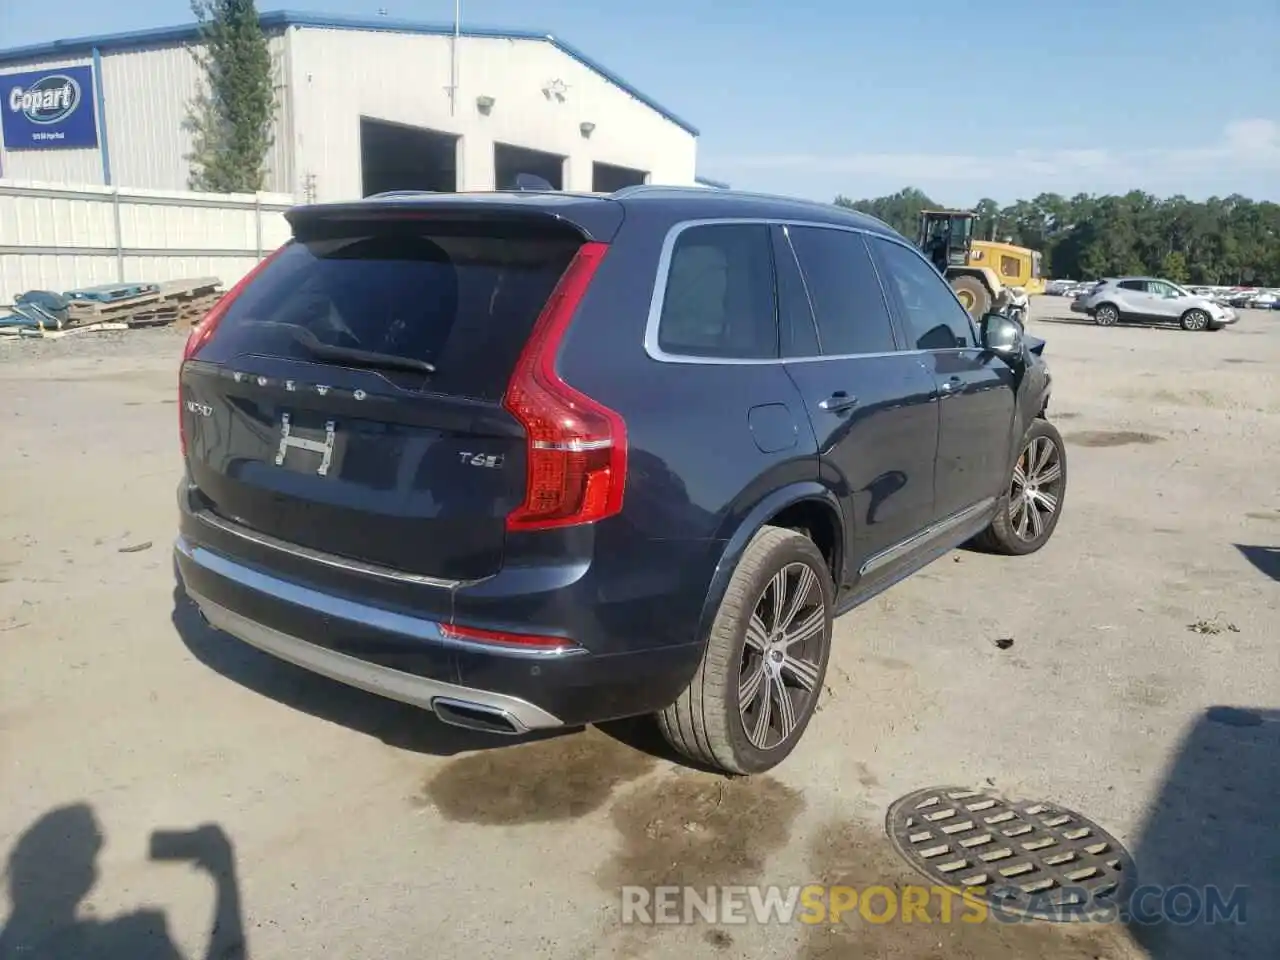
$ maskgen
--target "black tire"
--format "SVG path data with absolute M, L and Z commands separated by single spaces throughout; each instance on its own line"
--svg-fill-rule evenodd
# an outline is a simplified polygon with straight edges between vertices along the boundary
M 786 758 L 798 743 L 814 713 L 824 682 L 830 650 L 835 589 L 823 556 L 812 541 L 802 533 L 766 525 L 754 535 L 730 581 L 710 631 L 701 661 L 688 687 L 673 704 L 656 715 L 660 730 L 675 749 L 697 763 L 737 775 L 768 771 Z M 773 638 L 770 600 L 780 576 L 786 585 L 802 586 L 805 581 L 801 568 L 813 576 L 807 601 L 796 607 L 791 623 L 806 625 L 796 658 L 778 657 L 778 647 L 753 640 L 748 652 L 748 628 L 754 618 L 764 621 L 750 631 L 753 637 Z M 764 712 L 763 747 L 753 740 L 740 702 L 741 686 L 760 676 L 748 705 L 757 705 L 754 721 Z M 791 705 L 791 732 L 771 726 L 772 713 L 783 702 L 772 695 L 777 691 Z M 812 688 L 805 689 L 793 667 L 785 674 L 787 663 L 801 664 Z
M 1096 324 L 1103 326 L 1109 326 L 1117 324 L 1120 318 L 1119 310 L 1112 304 L 1108 303 L 1104 303 L 1095 310 L 1094 317 Z
M 1185 312 L 1180 319 L 1180 324 L 1183 329 L 1189 331 L 1203 331 L 1209 328 L 1210 318 L 1206 311 L 1197 308 L 1193 308 Z
M 963 304 L 967 298 L 972 302 L 967 308 L 970 314 L 976 321 L 981 319 L 989 310 L 992 302 L 991 294 L 983 283 L 974 277 L 970 276 L 958 276 L 951 279 L 951 285 Z
M 989 527 L 976 538 L 977 545 L 992 552 L 1008 555 L 1026 555 L 1040 550 L 1053 534 L 1062 513 L 1067 485 L 1067 460 L 1064 442 L 1056 427 L 1044 418 L 1036 418 L 1024 434 L 1008 485 L 998 504 L 998 509 Z M 1018 479 L 1020 474 L 1026 478 L 1028 461 L 1047 443 L 1053 447 L 1053 455 L 1042 464 L 1039 472 L 1044 473 L 1056 462 L 1059 469 L 1055 480 L 1034 482 L 1035 495 L 1024 495 L 1027 485 Z M 1052 498 L 1052 508 L 1046 514 L 1047 498 Z

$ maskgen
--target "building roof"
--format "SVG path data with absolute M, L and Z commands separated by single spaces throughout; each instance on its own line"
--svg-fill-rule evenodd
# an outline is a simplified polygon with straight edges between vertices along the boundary
M 198 23 L 113 34 L 75 38 L 0 50 L 0 67 L 37 60 L 89 55 L 95 48 L 103 53 L 190 42 L 199 39 Z M 454 24 L 426 23 L 382 17 L 364 18 L 281 10 L 261 13 L 260 22 L 264 31 L 273 32 L 293 26 L 299 27 L 404 33 L 439 36 L 453 36 Z M 700 135 L 698 129 L 578 49 L 550 33 L 541 31 L 461 26 L 460 36 L 478 38 L 542 41 L 549 43 L 634 98 L 694 136 Z

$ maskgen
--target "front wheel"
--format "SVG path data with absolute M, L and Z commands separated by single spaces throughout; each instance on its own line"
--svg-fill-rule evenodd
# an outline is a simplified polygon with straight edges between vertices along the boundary
M 835 589 L 823 556 L 812 541 L 801 533 L 767 525 L 754 535 L 732 577 L 713 624 L 700 663 L 688 687 L 673 704 L 658 714 L 658 725 L 672 746 L 690 759 L 737 775 L 767 771 L 785 759 L 796 746 L 814 713 L 823 684 L 829 656 Z
M 1037 551 L 1047 543 L 1056 528 L 1065 498 L 1067 479 L 1067 461 L 1064 444 L 1058 430 L 1047 420 L 1037 418 L 1028 429 L 1022 441 L 1022 448 L 1013 468 L 1008 488 L 1000 499 L 998 510 L 990 525 L 977 539 L 978 544 L 994 552 L 1010 555 L 1025 555 Z
M 993 298 L 984 284 L 974 277 L 965 275 L 953 278 L 951 284 L 957 298 L 975 321 L 979 321 L 991 308 Z
M 1205 311 L 1198 309 L 1190 309 L 1181 318 L 1180 322 L 1183 329 L 1189 331 L 1202 331 L 1209 327 L 1209 316 Z

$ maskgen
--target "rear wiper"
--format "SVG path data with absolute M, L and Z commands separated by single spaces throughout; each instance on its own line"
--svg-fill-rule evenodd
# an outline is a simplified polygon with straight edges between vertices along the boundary
M 308 330 L 295 326 L 291 332 L 294 338 L 318 359 L 334 361 L 372 369 L 397 370 L 431 375 L 437 371 L 435 365 L 423 360 L 355 348 L 338 346 L 324 343 Z

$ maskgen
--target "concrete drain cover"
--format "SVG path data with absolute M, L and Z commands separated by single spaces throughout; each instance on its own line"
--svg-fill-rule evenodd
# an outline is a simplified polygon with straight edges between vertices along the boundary
M 888 810 L 885 829 L 896 850 L 915 869 L 941 886 L 959 888 L 1006 914 L 1050 920 L 1069 920 L 1096 915 L 1096 911 L 1125 907 L 1136 881 L 1136 870 L 1130 855 L 1113 836 L 1080 814 L 1054 804 L 1037 801 L 1008 801 L 980 791 L 954 787 L 939 787 L 916 791 L 896 801 Z

